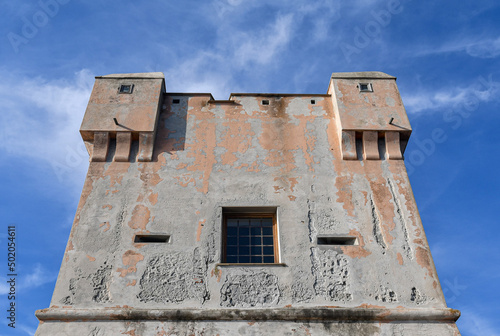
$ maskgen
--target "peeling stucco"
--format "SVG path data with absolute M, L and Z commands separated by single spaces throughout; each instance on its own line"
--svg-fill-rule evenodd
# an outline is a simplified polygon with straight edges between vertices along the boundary
M 226 307 L 270 307 L 278 304 L 280 296 L 280 290 L 277 276 L 262 272 L 257 273 L 232 275 L 228 275 L 221 289 L 221 306 Z
M 232 94 L 228 100 L 217 101 L 208 93 L 166 93 L 163 77 L 158 73 L 103 76 L 97 78 L 81 131 L 90 156 L 89 168 L 49 310 L 65 309 L 79 323 L 55 321 L 41 323 L 36 335 L 79 334 L 92 336 L 111 335 L 337 335 L 458 334 L 446 305 L 401 155 L 411 130 L 394 78 L 378 72 L 333 74 L 327 94 Z M 277 225 L 274 242 L 279 257 L 274 265 L 241 265 L 224 263 L 224 211 L 235 208 L 274 211 Z M 315 314 L 318 308 L 330 310 L 341 309 L 373 318 L 369 321 L 345 323 L 339 319 Z M 179 317 L 193 310 L 209 311 L 219 317 L 201 321 L 185 321 Z M 116 92 L 120 84 L 134 82 L 134 92 L 126 97 Z M 373 92 L 361 93 L 358 84 L 366 81 L 373 84 Z M 294 309 L 304 309 L 312 315 L 309 319 L 298 320 Z M 152 320 L 170 309 L 177 311 L 175 318 Z M 233 320 L 251 313 L 263 320 Z M 88 317 L 95 313 L 102 314 L 110 321 L 93 320 Z M 442 319 L 428 324 L 423 317 L 438 315 Z M 332 243 L 319 244 L 318 237 L 332 237 Z M 382 321 L 393 313 L 403 320 Z M 278 311 L 280 320 L 264 320 Z M 334 237 L 349 237 L 347 246 Z M 113 116 L 127 129 L 113 123 Z M 387 122 L 391 117 L 399 128 Z M 113 313 L 125 308 L 125 314 Z

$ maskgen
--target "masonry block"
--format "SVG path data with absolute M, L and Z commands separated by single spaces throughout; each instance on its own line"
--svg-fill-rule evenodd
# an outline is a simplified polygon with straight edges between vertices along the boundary
M 342 145 L 342 156 L 344 160 L 356 160 L 358 159 L 357 155 L 356 146 L 355 132 L 353 131 L 342 131 L 341 143 Z
M 150 161 L 152 160 L 154 143 L 154 134 L 152 133 L 146 133 L 144 132 L 139 134 L 139 146 L 138 161 L 147 162 L 145 161 Z
M 129 161 L 130 152 L 131 146 L 132 136 L 131 132 L 118 132 L 116 136 L 116 153 L 115 151 L 114 161 L 121 162 L 125 162 Z
M 401 150 L 400 137 L 400 133 L 398 132 L 386 132 L 385 134 L 385 138 L 386 150 L 387 158 L 393 160 L 399 160 L 403 159 L 403 156 Z
M 363 144 L 363 158 L 366 160 L 379 160 L 380 156 L 378 146 L 378 132 L 374 131 L 364 131 L 362 136 Z
M 94 162 L 102 162 L 106 161 L 107 156 L 109 147 L 109 133 L 107 132 L 95 132 L 94 135 L 94 147 L 93 149 L 91 161 Z

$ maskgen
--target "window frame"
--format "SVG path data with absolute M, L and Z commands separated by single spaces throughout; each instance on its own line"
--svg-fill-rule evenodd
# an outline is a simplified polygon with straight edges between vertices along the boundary
M 280 264 L 278 229 L 277 216 L 276 212 L 271 213 L 267 212 L 229 212 L 223 213 L 222 224 L 222 246 L 221 261 L 223 264 L 240 265 L 271 265 Z M 266 218 L 272 218 L 272 233 L 273 241 L 274 263 L 256 263 L 254 262 L 244 263 L 236 262 L 238 263 L 227 262 L 227 236 L 227 219 L 233 219 L 235 218 L 239 219 Z M 250 253 L 250 257 L 252 256 Z
M 359 92 L 373 92 L 373 87 L 371 82 L 359 82 L 358 84 Z M 362 86 L 366 86 L 366 89 L 362 89 Z
M 119 88 L 118 89 L 118 93 L 121 94 L 132 94 L 132 93 L 134 89 L 134 84 L 120 84 Z M 125 87 L 129 87 L 130 88 L 129 91 L 123 91 L 121 90 Z

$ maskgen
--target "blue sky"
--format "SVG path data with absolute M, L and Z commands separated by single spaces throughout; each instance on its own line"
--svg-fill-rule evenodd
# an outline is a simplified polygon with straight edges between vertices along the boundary
M 211 92 L 216 99 L 225 99 L 233 92 L 325 93 L 331 72 L 378 70 L 395 76 L 414 130 L 405 156 L 415 195 L 448 305 L 463 312 L 458 324 L 463 335 L 500 335 L 499 303 L 500 263 L 500 224 L 496 212 L 500 207 L 500 181 L 498 174 L 500 135 L 500 2 L 492 0 L 461 1 L 359 0 L 345 1 L 277 0 L 269 1 L 217 0 L 195 1 L 80 1 L 74 0 L 10 1 L 0 0 L 0 138 L 1 232 L 0 303 L 2 312 L 7 304 L 5 274 L 7 225 L 16 225 L 18 241 L 18 318 L 15 332 L 5 326 L 4 312 L 0 314 L 0 335 L 32 335 L 37 326 L 34 310 L 48 307 L 88 165 L 88 158 L 78 131 L 95 76 L 116 73 L 160 71 L 165 73 L 168 92 Z

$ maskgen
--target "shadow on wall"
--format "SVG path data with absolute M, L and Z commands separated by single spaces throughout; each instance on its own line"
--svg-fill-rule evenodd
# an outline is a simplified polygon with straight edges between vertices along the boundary
M 160 154 L 165 152 L 175 156 L 175 152 L 185 150 L 185 145 L 187 114 L 189 96 L 166 96 L 162 105 L 158 120 L 157 131 L 153 149 L 152 161 L 156 162 Z M 138 161 L 139 147 L 139 141 L 138 134 L 132 135 L 132 141 L 130 145 L 130 153 L 128 162 L 132 163 Z M 106 162 L 111 162 L 115 161 L 117 152 L 116 134 L 110 134 L 109 145 L 106 157 Z
M 164 99 L 162 110 L 159 117 L 158 126 L 153 155 L 153 161 L 157 161 L 159 155 L 164 152 L 174 155 L 178 151 L 183 151 L 185 148 L 186 129 L 188 105 L 189 96 L 170 96 L 166 95 Z

